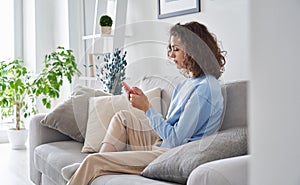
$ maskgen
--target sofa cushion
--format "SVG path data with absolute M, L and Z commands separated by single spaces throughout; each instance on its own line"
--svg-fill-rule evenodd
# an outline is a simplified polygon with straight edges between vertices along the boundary
M 187 182 L 188 177 L 193 170 L 198 166 L 207 162 L 237 156 L 243 155 L 247 153 L 247 130 L 244 126 L 243 128 L 236 128 L 225 130 L 197 141 L 191 142 L 181 146 L 172 149 L 166 152 L 153 161 L 146 167 L 142 173 L 143 176 L 151 178 L 163 180 L 167 180 L 184 184 Z
M 248 155 L 245 155 L 241 156 L 235 157 L 209 162 L 199 166 L 195 169 L 193 171 L 190 175 L 187 184 L 191 184 L 212 185 L 240 185 L 247 184 L 247 178 L 250 156 Z
M 68 136 L 77 141 L 82 142 L 84 141 L 88 116 L 88 102 L 90 97 L 105 96 L 110 94 L 105 93 L 101 91 L 85 87 L 78 85 L 80 86 L 76 86 L 70 98 L 69 98 L 54 108 L 50 113 L 46 115 L 44 119 L 41 120 L 41 124 L 50 128 L 57 130 L 62 133 Z
M 56 183 L 47 176 L 44 174 L 42 174 L 41 179 L 41 183 L 39 184 L 44 185 L 58 185 Z
M 241 126 L 247 126 L 247 90 L 248 82 L 246 81 L 236 81 L 234 82 L 227 83 L 223 85 L 222 86 L 222 92 L 224 99 L 224 109 L 223 120 L 221 128 L 221 130 L 224 130 L 230 128 Z
M 92 185 L 146 185 L 144 184 L 153 185 L 177 185 L 178 183 L 167 182 L 165 181 L 160 181 L 143 177 L 138 175 L 124 174 L 120 174 L 116 175 L 106 175 L 97 177 L 91 184 Z
M 82 147 L 82 143 L 77 142 L 73 141 L 61 141 L 59 142 L 55 142 L 41 145 L 37 147 L 36 148 L 34 152 L 34 163 L 37 170 L 38 170 L 45 175 L 54 182 L 56 182 L 59 184 L 66 184 L 66 182 L 63 178 L 61 174 L 61 169 L 66 166 L 75 163 L 80 163 L 86 156 L 86 154 L 79 153 Z
M 113 116 L 118 112 L 122 110 L 127 110 L 133 113 L 138 119 L 143 120 L 147 119 L 144 112 L 131 106 L 127 99 L 127 95 L 114 95 L 116 96 L 96 97 L 90 99 L 89 110 L 89 116 L 87 126 L 86 138 L 81 152 L 98 152 L 107 130 L 109 124 Z M 145 92 L 145 94 L 148 98 L 148 99 L 152 106 L 157 112 L 161 113 L 161 88 L 155 88 Z

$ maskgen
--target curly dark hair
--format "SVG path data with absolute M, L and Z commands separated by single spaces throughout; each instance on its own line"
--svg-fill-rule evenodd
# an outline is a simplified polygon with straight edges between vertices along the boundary
M 217 42 L 215 35 L 209 32 L 206 26 L 197 22 L 188 22 L 190 23 L 182 24 L 178 23 L 170 29 L 170 37 L 174 36 L 178 37 L 183 45 L 186 55 L 186 59 L 184 63 L 186 70 L 192 72 L 194 77 L 198 77 L 207 74 L 213 75 L 218 79 L 221 75 L 224 70 L 224 66 L 226 62 L 225 57 L 226 52 L 221 50 Z M 169 44 L 168 49 L 168 56 L 171 48 Z

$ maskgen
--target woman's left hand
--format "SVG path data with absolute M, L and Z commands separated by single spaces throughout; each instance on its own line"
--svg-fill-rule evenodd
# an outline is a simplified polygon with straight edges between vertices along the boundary
M 133 87 L 132 89 L 135 93 L 134 94 L 132 93 L 129 94 L 129 101 L 130 101 L 132 106 L 141 110 L 145 112 L 151 107 L 151 105 L 148 100 L 147 96 L 144 94 L 142 90 L 137 87 Z

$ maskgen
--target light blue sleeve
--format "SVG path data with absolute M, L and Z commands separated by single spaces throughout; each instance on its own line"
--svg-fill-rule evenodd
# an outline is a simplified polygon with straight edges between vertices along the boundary
M 181 114 L 178 121 L 172 126 L 168 121 L 163 119 L 163 117 L 152 108 L 151 108 L 146 112 L 146 116 L 150 119 L 150 123 L 153 128 L 156 132 L 163 140 L 163 147 L 172 148 L 183 144 L 188 142 L 193 135 L 200 131 L 199 129 L 204 127 L 205 130 L 205 124 L 209 117 L 211 108 L 211 104 L 207 100 L 207 99 L 200 96 L 193 92 L 193 94 L 184 106 Z

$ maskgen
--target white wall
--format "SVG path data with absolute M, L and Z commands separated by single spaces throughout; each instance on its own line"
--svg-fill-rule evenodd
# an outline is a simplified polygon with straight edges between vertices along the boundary
M 251 61 L 250 106 L 250 148 L 252 156 L 250 166 L 250 185 L 300 185 L 300 149 L 299 145 L 300 137 L 299 111 L 300 103 L 300 85 L 298 77 L 300 65 L 299 61 L 300 25 L 300 1 L 296 0 L 288 0 L 284 1 L 276 0 L 251 0 Z
M 55 50 L 58 45 L 69 47 L 68 12 L 68 7 L 67 0 L 24 0 L 23 5 L 24 5 L 23 9 L 24 15 L 23 21 L 24 31 L 23 35 L 24 39 L 24 58 L 26 63 L 31 66 L 33 71 L 38 73 L 42 69 L 43 65 L 43 60 L 45 55 Z
M 48 53 L 54 49 L 55 48 L 54 43 L 55 40 L 54 35 L 54 19 L 53 19 L 55 14 L 54 11 L 54 4 L 52 0 L 38 0 L 34 2 L 36 7 L 35 12 L 36 12 L 35 23 L 36 36 L 35 38 L 36 48 L 32 48 L 32 49 L 36 49 L 36 57 L 37 73 L 38 71 L 39 73 L 43 66 L 43 63 L 44 55 Z
M 23 5 L 23 57 L 26 64 L 30 67 L 33 72 L 36 72 L 36 43 L 35 39 L 36 35 L 35 22 L 36 24 L 35 17 L 35 0 L 24 0 Z
M 56 49 L 59 45 L 69 49 L 69 35 L 68 4 L 68 0 L 23 0 L 23 10 L 24 14 L 23 21 L 23 26 L 24 34 L 23 32 L 24 56 L 23 55 L 26 65 L 30 66 L 31 70 L 35 73 L 39 73 L 42 69 L 43 65 L 44 56 L 50 53 Z M 53 102 L 53 106 L 67 97 L 70 93 L 70 85 L 65 84 L 61 90 L 61 98 Z M 38 108 L 40 112 L 45 112 L 49 111 L 44 108 L 39 102 L 38 104 Z
M 53 39 L 53 44 L 55 47 L 59 45 L 66 46 L 64 47 L 69 48 L 70 39 L 69 20 L 69 11 L 68 7 L 69 5 L 68 0 L 63 0 L 65 1 L 59 0 L 52 0 L 53 6 L 53 18 L 52 18 L 54 23 L 53 26 L 53 35 L 54 41 Z
M 170 26 L 178 22 L 183 23 L 193 21 L 198 21 L 207 25 L 208 29 L 215 34 L 223 47 L 223 49 L 228 52 L 227 57 L 226 71 L 223 76 L 225 81 L 229 81 L 245 79 L 249 79 L 249 66 L 250 62 L 249 55 L 249 39 L 248 35 L 249 25 L 249 11 L 248 0 L 201 0 L 201 12 L 197 13 L 180 16 L 164 19 L 157 19 L 157 0 L 128 0 L 127 23 L 132 24 L 139 22 L 150 21 L 148 20 L 163 22 L 163 25 L 168 24 Z M 167 30 L 159 29 L 163 32 L 154 33 L 164 35 L 164 42 L 167 42 L 168 37 Z M 144 34 L 151 34 L 153 30 L 159 30 L 156 28 L 148 29 L 148 32 L 144 32 Z M 143 48 L 146 50 L 154 49 L 153 48 Z M 138 55 L 142 55 L 140 51 Z

